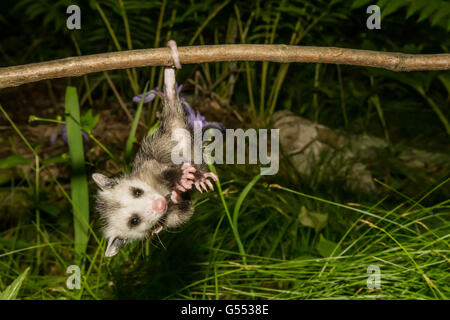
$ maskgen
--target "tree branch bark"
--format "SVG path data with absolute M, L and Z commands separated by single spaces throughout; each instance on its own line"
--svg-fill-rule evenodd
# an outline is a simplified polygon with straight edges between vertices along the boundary
M 298 46 L 282 45 L 270 45 L 233 44 L 229 45 L 214 45 L 178 47 L 181 64 L 185 64 L 230 61 L 266 61 L 282 63 L 302 62 L 307 63 L 322 63 L 352 65 L 380 68 L 396 71 L 445 70 L 450 69 L 450 54 L 408 54 L 392 52 L 385 52 L 329 47 Z M 169 48 L 156 48 L 115 52 L 60 59 L 46 62 L 0 68 L 0 88 L 12 87 L 27 83 L 48 79 L 66 77 L 79 76 L 90 73 L 119 69 L 153 66 L 168 66 L 172 64 L 171 52 Z

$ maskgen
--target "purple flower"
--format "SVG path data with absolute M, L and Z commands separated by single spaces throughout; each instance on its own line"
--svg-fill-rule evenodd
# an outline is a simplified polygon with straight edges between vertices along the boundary
M 182 102 L 185 111 L 187 116 L 187 121 L 192 127 L 194 126 L 194 122 L 197 121 L 201 122 L 203 128 L 214 128 L 218 129 L 224 133 L 225 129 L 224 125 L 218 122 L 211 122 L 207 121 L 203 115 L 200 112 L 196 111 L 192 108 L 190 106 L 187 102 L 184 103 Z
M 164 97 L 164 92 L 159 89 L 159 87 L 156 87 L 146 93 L 144 99 L 144 103 L 147 103 L 153 101 L 156 96 L 163 97 Z M 141 101 L 143 94 L 140 94 L 133 97 L 132 101 L 138 103 Z M 181 92 L 183 85 L 179 85 L 176 90 L 177 94 L 179 94 Z M 182 99 L 186 100 L 183 98 L 181 98 L 182 101 Z
M 60 126 L 59 124 L 51 136 L 49 141 L 51 146 L 53 146 L 58 138 L 60 137 L 64 140 L 66 144 L 68 143 L 67 130 L 65 124 L 61 124 Z M 89 138 L 89 136 L 83 130 L 82 132 L 82 137 L 86 142 Z
M 155 87 L 155 88 L 147 92 L 144 98 L 144 103 L 147 103 L 153 100 L 157 95 L 163 98 L 164 94 L 158 87 Z M 140 94 L 135 96 L 132 98 L 133 102 L 139 103 L 141 101 L 143 94 Z
M 210 122 L 206 121 L 205 117 L 191 107 L 185 98 L 180 96 L 180 101 L 183 106 L 187 116 L 187 121 L 193 128 L 194 124 L 194 121 L 199 121 L 202 123 L 202 127 L 207 128 L 216 128 L 223 132 L 225 131 L 224 125 L 218 122 Z M 164 92 L 157 87 L 156 87 L 145 94 L 144 101 L 146 103 L 152 101 L 157 96 L 164 97 Z M 137 103 L 141 101 L 143 94 L 138 95 L 133 97 L 133 101 Z M 177 94 L 179 95 L 184 85 L 179 85 L 176 89 Z

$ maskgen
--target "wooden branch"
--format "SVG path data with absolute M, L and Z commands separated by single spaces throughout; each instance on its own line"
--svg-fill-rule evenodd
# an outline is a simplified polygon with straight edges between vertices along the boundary
M 229 45 L 213 45 L 182 47 L 178 48 L 180 59 L 182 64 L 230 61 L 268 61 L 282 63 L 290 63 L 295 62 L 340 64 L 382 68 L 395 71 L 444 70 L 450 69 L 450 54 L 409 54 L 328 47 L 296 46 L 282 45 L 268 45 L 233 44 Z M 152 66 L 167 66 L 172 64 L 171 52 L 169 48 L 156 48 L 115 52 L 60 59 L 51 61 L 10 67 L 0 68 L 0 88 L 4 88 L 47 79 L 76 76 L 80 76 L 85 74 L 110 70 Z

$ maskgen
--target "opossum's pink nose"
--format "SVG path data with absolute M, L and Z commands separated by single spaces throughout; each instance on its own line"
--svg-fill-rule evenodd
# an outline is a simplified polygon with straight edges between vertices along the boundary
M 161 198 L 158 199 L 153 201 L 152 208 L 156 213 L 161 214 L 165 212 L 166 207 L 166 203 L 165 199 Z

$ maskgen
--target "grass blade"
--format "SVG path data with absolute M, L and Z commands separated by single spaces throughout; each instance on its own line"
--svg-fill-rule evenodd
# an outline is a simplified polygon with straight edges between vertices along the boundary
M 72 171 L 71 178 L 71 190 L 73 214 L 74 218 L 75 252 L 78 258 L 85 253 L 87 246 L 89 236 L 88 232 L 89 212 L 89 203 L 88 188 L 85 170 L 84 147 L 83 149 L 82 131 L 80 125 L 80 113 L 77 92 L 75 87 L 66 87 L 65 107 L 66 117 L 65 119 Z
M 24 280 L 25 280 L 26 277 L 30 269 L 30 267 L 29 267 L 17 277 L 4 291 L 0 293 L 0 300 L 15 300 Z
M 236 202 L 233 213 L 233 222 L 235 226 L 236 230 L 237 228 L 237 223 L 240 210 L 242 204 L 248 194 L 253 187 L 256 183 L 262 176 L 263 175 L 259 174 L 253 178 L 244 189 L 239 196 Z
M 133 144 L 136 139 L 135 135 L 136 135 L 137 126 L 141 115 L 144 101 L 149 85 L 149 83 L 147 83 L 144 89 L 144 93 L 143 93 L 141 101 L 139 102 L 137 110 L 131 126 L 130 132 L 126 145 L 125 153 L 125 157 L 127 165 L 127 167 L 131 159 L 131 156 Z

